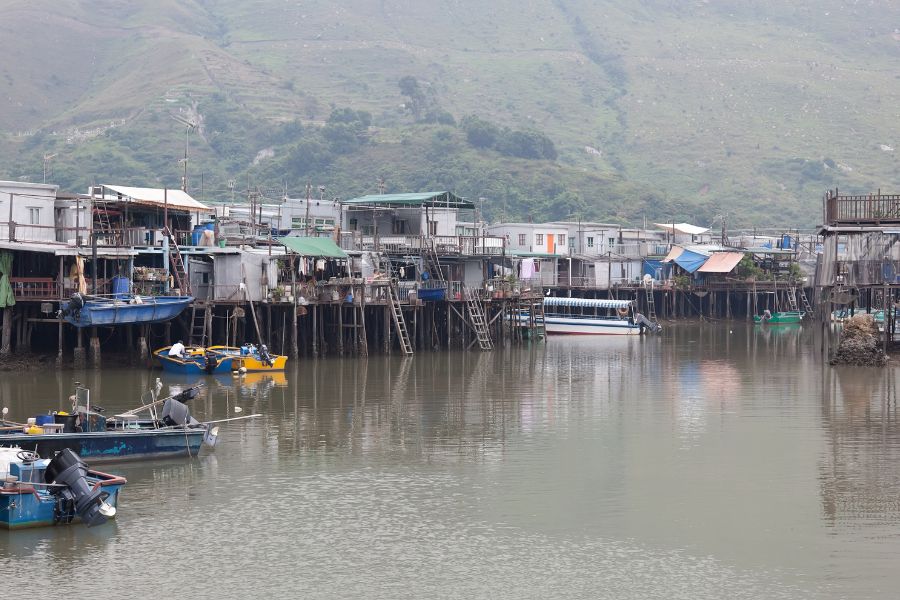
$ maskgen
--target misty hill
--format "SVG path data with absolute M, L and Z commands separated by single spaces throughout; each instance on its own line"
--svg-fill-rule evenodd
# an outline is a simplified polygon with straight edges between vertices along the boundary
M 864 191 L 900 189 L 897 153 L 900 94 L 900 15 L 889 0 L 804 2 L 535 0 L 529 2 L 306 0 L 287 2 L 222 0 L 124 3 L 107 0 L 1 0 L 0 5 L 0 95 L 5 101 L 0 116 L 0 177 L 41 181 L 46 166 L 49 180 L 78 191 L 94 181 L 179 186 L 186 138 L 189 142 L 188 187 L 203 198 L 228 198 L 230 179 L 238 191 L 260 185 L 270 196 L 301 195 L 308 179 L 342 198 L 373 191 L 383 176 L 390 192 L 450 188 L 465 197 L 483 197 L 490 217 L 585 218 L 637 221 L 678 217 L 706 224 L 724 213 L 730 224 L 811 225 L 820 219 L 820 196 L 827 187 Z

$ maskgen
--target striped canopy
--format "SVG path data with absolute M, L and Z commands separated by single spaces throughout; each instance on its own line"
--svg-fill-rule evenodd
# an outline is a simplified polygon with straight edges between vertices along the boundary
M 558 297 L 544 297 L 543 302 L 544 306 L 561 306 L 591 308 L 628 308 L 633 302 L 628 300 L 597 299 Z

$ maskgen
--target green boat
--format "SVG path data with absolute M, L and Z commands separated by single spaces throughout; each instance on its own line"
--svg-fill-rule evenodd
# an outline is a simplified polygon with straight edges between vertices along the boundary
M 763 315 L 753 315 L 754 324 L 767 324 L 771 325 L 792 324 L 797 324 L 801 322 L 806 313 L 799 311 L 781 311 L 771 312 L 766 310 Z

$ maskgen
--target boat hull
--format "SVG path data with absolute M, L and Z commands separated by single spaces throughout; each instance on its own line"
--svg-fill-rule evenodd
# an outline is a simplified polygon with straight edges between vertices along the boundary
M 753 319 L 755 324 L 766 324 L 770 325 L 791 324 L 796 324 L 801 323 L 805 313 L 792 311 L 785 312 L 773 312 L 771 318 L 765 319 L 758 315 L 754 315 Z
M 641 327 L 625 319 L 599 319 L 545 316 L 542 321 L 539 317 L 535 320 L 538 327 L 542 324 L 547 335 L 641 335 Z M 529 324 L 529 317 L 525 315 L 519 315 L 519 323 L 524 326 Z
M 80 523 L 81 519 L 77 515 L 71 520 L 60 520 L 57 510 L 58 499 L 42 486 L 32 486 L 25 484 L 20 484 L 12 489 L 0 489 L 0 528 L 14 530 L 38 527 L 64 525 Z M 119 493 L 125 482 L 124 478 L 89 471 L 88 483 L 100 486 L 108 495 L 104 502 L 117 509 Z
M 71 312 L 64 317 L 66 321 L 77 327 L 104 326 L 161 322 L 170 320 L 176 317 L 193 301 L 192 297 L 161 296 L 157 297 L 141 297 L 142 304 L 132 304 L 127 300 L 113 298 L 93 299 L 87 300 L 82 308 L 75 312 Z
M 194 456 L 199 453 L 206 432 L 205 428 L 190 429 L 175 428 L 169 429 L 131 430 L 127 429 L 97 432 L 55 433 L 32 435 L 22 433 L 0 434 L 0 447 L 16 447 L 37 452 L 42 458 L 51 458 L 58 452 L 66 448 L 70 449 L 90 464 L 101 462 Z
M 274 360 L 271 364 L 262 360 L 258 354 L 241 354 L 240 348 L 224 346 L 210 346 L 207 350 L 221 356 L 230 358 L 231 362 L 230 366 L 232 370 L 238 370 L 242 368 L 247 372 L 265 372 L 284 371 L 288 357 L 283 355 L 271 355 Z

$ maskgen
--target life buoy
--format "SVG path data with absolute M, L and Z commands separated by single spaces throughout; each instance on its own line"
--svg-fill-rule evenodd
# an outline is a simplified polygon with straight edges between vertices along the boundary
M 624 317 L 628 315 L 628 308 L 622 307 L 617 309 L 617 312 L 620 317 Z

